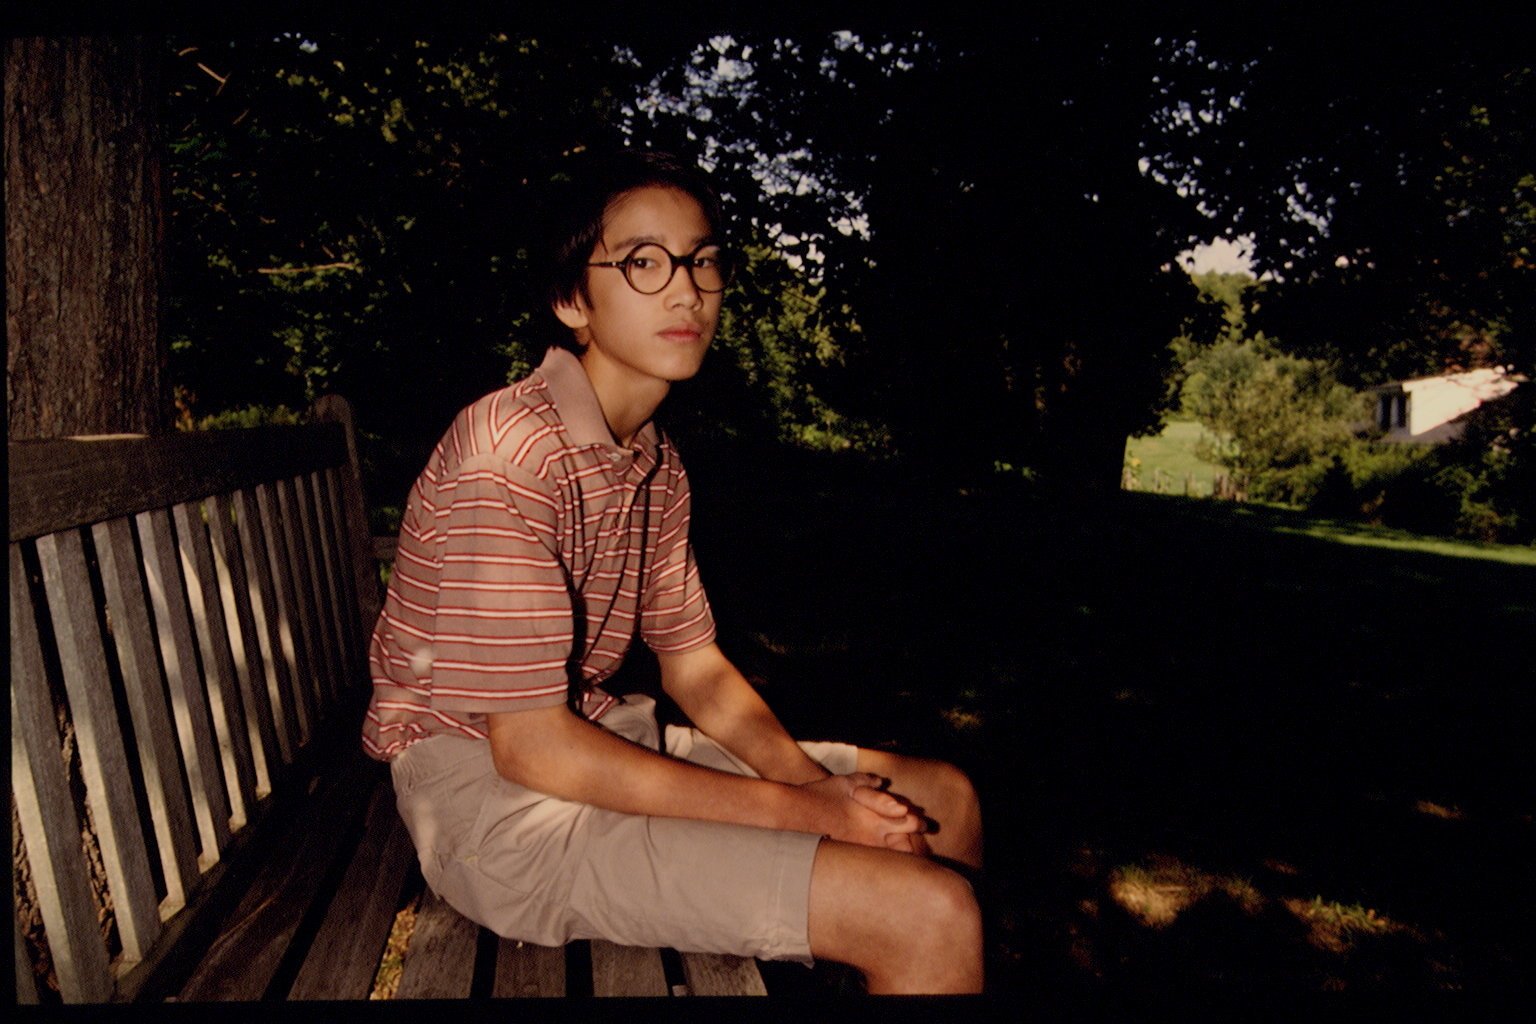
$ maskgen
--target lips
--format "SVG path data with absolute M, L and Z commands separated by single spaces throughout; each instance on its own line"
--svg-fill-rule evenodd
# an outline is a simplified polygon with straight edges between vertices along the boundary
M 703 336 L 703 329 L 700 325 L 689 323 L 671 325 L 658 333 L 663 337 L 678 342 L 696 342 Z

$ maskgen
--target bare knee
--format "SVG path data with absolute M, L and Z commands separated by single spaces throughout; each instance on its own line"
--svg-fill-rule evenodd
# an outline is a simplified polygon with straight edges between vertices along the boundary
M 953 765 L 946 762 L 938 762 L 936 770 L 936 783 L 943 794 L 946 808 L 952 817 L 976 822 L 979 826 L 981 815 L 979 798 L 973 783 L 967 774 Z
M 912 898 L 926 927 L 917 930 L 912 939 L 935 949 L 954 950 L 974 948 L 979 953 L 981 941 L 981 912 L 971 884 L 955 871 L 935 865 L 921 884 L 913 888 Z
M 934 852 L 975 869 L 982 867 L 982 818 L 979 798 L 974 785 L 966 773 L 948 762 L 932 762 L 929 784 L 931 807 L 926 811 L 938 824 L 938 832 L 930 838 L 930 845 Z
M 922 858 L 836 843 L 822 843 L 812 881 L 811 935 L 814 954 L 852 964 L 863 972 L 871 993 L 955 993 L 980 991 L 982 980 L 982 927 L 979 906 L 969 883 L 954 871 Z
M 982 926 L 980 909 L 969 881 L 954 871 L 935 864 L 908 891 L 915 921 L 897 927 L 891 937 L 900 948 L 896 956 L 867 973 L 873 991 L 956 992 L 981 990 Z M 900 977 L 890 977 L 892 966 Z

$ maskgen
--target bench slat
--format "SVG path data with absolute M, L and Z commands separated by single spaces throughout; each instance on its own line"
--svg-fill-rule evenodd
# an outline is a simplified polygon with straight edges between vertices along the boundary
M 332 480 L 339 505 L 338 523 L 341 536 L 352 541 L 342 545 L 342 551 L 348 551 L 352 566 L 350 577 L 355 603 L 350 605 L 356 615 L 355 628 L 362 642 L 357 649 L 361 652 L 367 651 L 366 642 L 380 613 L 381 603 L 378 568 L 372 546 L 365 540 L 371 536 L 360 475 L 352 408 L 348 402 L 336 395 L 325 395 L 316 401 L 313 411 L 317 421 L 335 423 L 343 427 L 343 437 L 349 458 L 336 461 Z
M 351 563 L 350 550 L 358 545 L 349 544 L 340 494 L 342 468 L 334 468 L 315 475 L 320 497 L 321 518 L 337 557 L 333 565 L 338 595 L 337 609 L 346 658 L 345 666 L 348 678 L 359 679 L 367 677 L 366 655 L 370 635 L 360 631 L 355 609 L 359 606 L 358 584 Z M 359 537 L 367 538 L 366 532 Z
M 429 888 L 423 892 L 395 999 L 462 999 L 469 995 L 473 977 L 479 927 L 452 908 Z
M 120 517 L 92 528 L 112 632 L 137 746 L 137 762 L 141 770 L 167 892 L 166 905 L 169 910 L 183 905 L 198 876 L 196 840 L 191 804 L 180 774 L 180 761 L 160 673 L 153 630 L 139 572 L 139 561 L 129 520 Z
M 300 583 L 303 566 L 291 511 L 291 501 L 283 498 L 284 490 L 276 482 L 257 486 L 258 503 L 277 589 L 282 617 L 294 645 L 298 666 L 293 678 L 302 713 L 306 741 L 315 721 L 318 708 L 323 705 L 319 655 L 310 625 L 314 617 L 306 602 L 307 588 Z
M 248 741 L 253 753 L 256 791 L 259 797 L 270 793 L 279 755 L 271 708 L 264 682 L 264 673 L 242 558 L 237 544 L 233 505 L 228 495 L 217 495 L 209 501 L 209 533 L 224 620 L 229 630 L 229 646 L 249 734 Z
M 158 906 L 115 703 L 81 533 L 71 530 L 39 538 L 36 543 L 89 806 L 114 905 L 125 958 L 139 961 L 161 930 Z
M 653 948 L 624 946 L 600 939 L 594 939 L 590 942 L 594 996 L 665 996 L 670 995 L 659 951 Z
M 359 677 L 351 674 L 351 639 L 342 622 L 345 594 L 341 585 L 334 556 L 335 548 L 324 507 L 317 474 L 310 474 L 295 481 L 296 488 L 315 573 L 314 583 L 320 608 L 320 623 L 329 651 L 334 652 L 331 661 L 338 695 L 346 689 L 348 681 Z
M 250 605 L 261 655 L 269 704 L 272 709 L 281 758 L 284 764 L 290 764 L 300 743 L 300 710 L 297 706 L 292 677 L 298 668 L 293 643 L 281 614 L 258 505 L 253 492 L 241 489 L 231 495 L 237 517 L 237 529 L 250 595 Z
M 295 589 L 301 614 L 300 624 L 318 668 L 311 682 L 320 704 L 326 703 L 338 690 L 338 682 L 334 675 L 327 653 L 335 650 L 334 640 L 327 635 L 315 559 L 311 547 L 311 532 L 293 479 L 277 481 L 276 489 L 295 573 Z
M 395 917 L 399 896 L 416 853 L 394 806 L 394 791 L 387 778 L 374 789 L 365 821 L 363 837 L 349 865 L 287 998 L 297 1000 L 367 999 Z
M 237 688 L 224 615 L 219 596 L 201 502 L 175 505 L 172 511 L 191 616 L 201 656 L 205 692 L 217 738 L 232 815 L 231 828 L 237 830 L 251 819 L 256 799 L 252 753 Z
M 685 979 L 691 996 L 764 996 L 767 991 L 754 959 L 720 954 L 686 952 L 681 954 Z
M 498 943 L 496 964 L 492 995 L 499 998 L 544 997 L 562 997 L 566 994 L 565 975 L 565 952 L 563 948 L 543 946 L 502 938 Z
M 80 827 L 60 757 L 61 742 L 46 678 L 40 641 L 20 548 L 10 545 L 11 739 L 12 791 L 53 961 L 64 1000 L 75 1002 L 100 1002 L 110 997 L 112 981 L 80 842 Z
M 264 997 L 303 919 L 321 890 L 321 884 L 343 846 L 355 838 L 363 808 L 356 797 L 376 782 L 380 766 L 357 751 L 348 750 L 340 767 L 323 775 L 320 788 L 284 828 L 287 841 L 274 846 L 220 929 L 218 936 L 178 994 L 182 1001 L 258 1000 Z
M 178 737 L 202 846 L 202 870 L 215 863 L 230 839 L 230 807 L 218 772 L 219 756 L 212 737 L 204 693 L 199 680 L 193 631 L 182 583 L 180 555 L 171 528 L 170 514 L 164 509 L 141 512 L 135 517 L 144 553 L 144 565 Z

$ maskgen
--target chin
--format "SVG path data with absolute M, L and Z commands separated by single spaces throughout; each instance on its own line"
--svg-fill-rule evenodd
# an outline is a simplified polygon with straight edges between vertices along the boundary
M 689 380 L 696 376 L 701 370 L 704 356 L 700 354 L 697 358 L 687 358 L 671 361 L 669 366 L 657 373 L 657 376 L 672 383 L 676 383 Z

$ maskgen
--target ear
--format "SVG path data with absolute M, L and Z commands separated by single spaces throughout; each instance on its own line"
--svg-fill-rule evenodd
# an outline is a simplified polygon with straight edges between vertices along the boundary
M 555 314 L 562 324 L 574 331 L 582 329 L 589 326 L 589 317 L 584 303 L 578 297 L 570 301 L 556 301 L 552 307 Z

